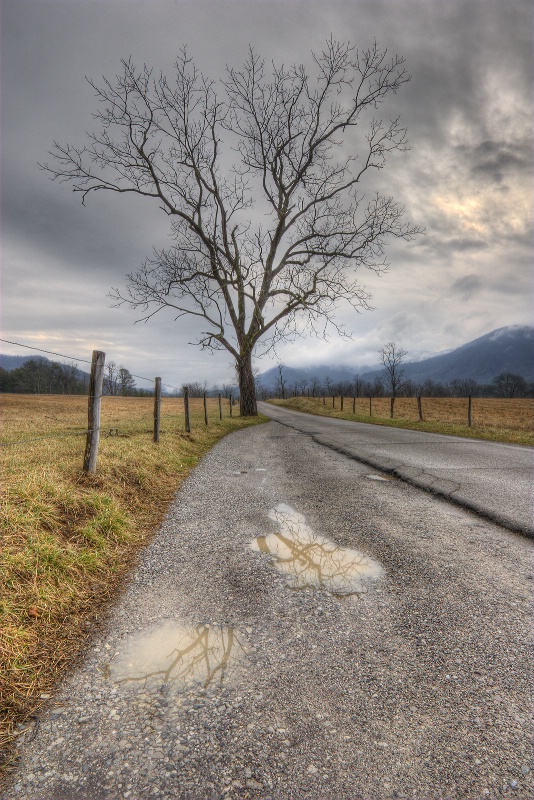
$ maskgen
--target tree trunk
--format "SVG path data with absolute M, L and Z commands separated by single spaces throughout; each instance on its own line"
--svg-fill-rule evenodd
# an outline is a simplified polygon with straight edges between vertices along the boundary
M 240 415 L 245 417 L 248 416 L 257 416 L 257 408 L 255 388 L 255 383 L 252 369 L 251 358 L 251 353 L 241 355 L 237 362 L 237 368 L 240 392 Z

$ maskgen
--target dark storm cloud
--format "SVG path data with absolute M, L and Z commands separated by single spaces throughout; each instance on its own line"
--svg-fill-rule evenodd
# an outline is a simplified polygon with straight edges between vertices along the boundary
M 484 284 L 481 278 L 476 275 L 470 274 L 462 277 L 454 282 L 451 288 L 452 291 L 460 295 L 465 299 L 472 297 L 476 293 L 480 291 Z
M 374 293 L 375 313 L 357 316 L 341 308 L 341 319 L 361 334 L 357 346 L 372 350 L 397 334 L 409 350 L 451 347 L 501 325 L 530 321 L 530 222 L 532 10 L 530 0 L 269 0 L 88 0 L 2 0 L 1 28 L 2 222 L 4 305 L 4 332 L 40 336 L 51 330 L 66 341 L 90 342 L 95 334 L 120 354 L 112 357 L 143 374 L 143 364 L 152 369 L 149 352 L 161 352 L 165 369 L 176 371 L 177 352 L 190 370 L 202 356 L 185 345 L 194 335 L 194 324 L 174 324 L 170 317 L 146 326 L 131 326 L 136 314 L 110 309 L 106 293 L 158 246 L 167 244 L 168 221 L 155 204 L 98 193 L 84 209 L 69 187 L 50 182 L 36 164 L 45 161 L 54 140 L 82 146 L 95 123 L 91 115 L 98 105 L 84 77 L 115 76 L 122 56 L 169 73 L 178 48 L 186 42 L 201 71 L 221 79 L 226 64 L 240 66 L 250 43 L 269 61 L 308 62 L 311 49 L 319 49 L 329 35 L 366 47 L 376 38 L 378 45 L 404 57 L 412 79 L 383 109 L 385 117 L 402 115 L 413 150 L 394 156 L 376 180 L 384 191 L 405 204 L 408 216 L 427 229 L 426 236 L 411 245 L 393 242 L 387 253 L 392 271 L 381 280 L 361 274 Z M 306 340 L 286 354 L 313 359 L 320 348 Z M 227 375 L 227 357 L 203 362 L 210 374 Z M 323 358 L 341 348 L 334 342 L 331 351 L 320 345 Z M 458 324 L 448 330 L 452 307 Z M 143 363 L 128 362 L 142 352 Z M 466 301 L 458 311 L 458 295 Z
M 519 170 L 532 169 L 532 148 L 529 141 L 525 141 L 513 143 L 502 141 L 485 140 L 473 145 L 460 145 L 455 148 L 457 155 L 469 168 L 473 177 L 478 177 L 500 183 L 512 176 Z

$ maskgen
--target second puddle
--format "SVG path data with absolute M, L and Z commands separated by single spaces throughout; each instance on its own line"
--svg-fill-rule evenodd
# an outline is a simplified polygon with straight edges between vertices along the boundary
M 383 573 L 383 568 L 378 562 L 357 550 L 340 546 L 325 537 L 315 534 L 307 524 L 304 516 L 286 504 L 278 504 L 269 514 L 269 518 L 276 523 L 279 529 L 276 533 L 257 537 L 250 545 L 252 549 L 272 557 L 275 567 L 287 577 L 290 588 L 296 590 L 321 587 L 337 597 L 343 597 L 355 594 L 362 594 L 367 591 L 369 583 L 379 578 Z
M 106 668 L 106 675 L 118 684 L 164 684 L 176 682 L 180 685 L 201 684 L 204 688 L 220 686 L 231 677 L 245 648 L 239 634 L 234 628 L 199 625 L 193 628 L 182 627 L 170 620 L 158 623 L 147 630 L 131 636 Z

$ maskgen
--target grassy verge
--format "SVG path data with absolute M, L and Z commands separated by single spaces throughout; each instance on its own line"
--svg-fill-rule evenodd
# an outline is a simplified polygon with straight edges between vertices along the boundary
M 356 413 L 352 413 L 353 403 L 352 398 L 344 398 L 344 410 L 340 411 L 340 398 L 336 398 L 336 407 L 332 407 L 332 398 L 326 398 L 324 405 L 322 398 L 310 398 L 298 397 L 284 400 L 270 400 L 271 403 L 307 413 L 391 427 L 409 429 L 462 437 L 527 445 L 534 445 L 534 401 L 530 399 L 508 400 L 473 398 L 473 423 L 470 428 L 462 419 L 467 417 L 465 398 L 422 398 L 424 423 L 414 418 L 417 414 L 416 400 L 412 398 L 397 398 L 395 405 L 395 419 L 389 419 L 389 398 L 374 398 L 372 402 L 372 416 L 369 415 L 369 398 L 357 398 Z
M 216 401 L 210 401 L 210 425 L 206 428 L 200 401 L 193 403 L 191 435 L 184 432 L 181 400 L 163 400 L 160 444 L 152 443 L 152 400 L 143 398 L 103 398 L 102 427 L 107 434 L 101 438 L 97 473 L 93 477 L 82 472 L 85 436 L 70 435 L 84 430 L 87 399 L 80 397 L 1 395 L 2 443 L 24 440 L 24 444 L 1 446 L 2 480 L 0 533 L 0 766 L 7 771 L 13 763 L 13 742 L 26 721 L 37 712 L 60 674 L 84 648 L 85 640 L 100 618 L 102 610 L 162 520 L 177 488 L 210 447 L 225 434 L 263 420 L 228 416 L 228 406 L 223 420 L 219 422 Z

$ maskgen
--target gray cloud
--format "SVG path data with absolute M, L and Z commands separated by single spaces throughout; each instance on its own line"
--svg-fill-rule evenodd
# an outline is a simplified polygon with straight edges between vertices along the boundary
M 465 299 L 471 298 L 474 294 L 478 293 L 483 286 L 483 281 L 476 275 L 471 274 L 461 277 L 452 284 L 451 290 L 460 295 Z
M 509 178 L 513 178 L 514 174 L 521 170 L 530 170 L 532 166 L 532 150 L 530 142 L 526 140 L 519 143 L 485 140 L 473 146 L 465 145 L 460 145 L 455 148 L 457 154 L 469 168 L 473 177 L 485 179 L 500 183 Z
M 392 270 L 381 279 L 361 273 L 361 280 L 373 291 L 375 312 L 358 315 L 343 307 L 339 317 L 356 332 L 355 343 L 302 341 L 279 350 L 286 363 L 333 358 L 358 364 L 394 336 L 412 353 L 450 348 L 500 326 L 531 321 L 531 34 L 532 12 L 530 0 L 363 0 L 350 0 L 267 0 L 255 3 L 244 0 L 92 0 L 86 3 L 62 0 L 3 0 L 1 20 L 1 151 L 3 311 L 3 338 L 85 349 L 105 343 L 112 358 L 140 374 L 161 373 L 169 381 L 233 376 L 226 355 L 208 356 L 186 345 L 195 334 L 195 322 L 174 323 L 170 315 L 143 326 L 134 326 L 135 313 L 110 308 L 107 294 L 113 285 L 124 285 L 125 273 L 137 267 L 154 246 L 166 243 L 168 221 L 154 204 L 99 193 L 84 209 L 69 188 L 50 182 L 38 168 L 55 139 L 80 145 L 95 124 L 91 116 L 97 104 L 84 76 L 116 75 L 122 55 L 168 72 L 178 47 L 186 42 L 202 71 L 221 78 L 226 64 L 240 65 L 250 41 L 268 60 L 306 62 L 329 34 L 366 46 L 375 38 L 392 53 L 404 55 L 412 80 L 385 108 L 386 117 L 399 115 L 408 127 L 412 150 L 392 158 L 375 183 L 405 205 L 409 218 L 426 227 L 427 235 L 410 245 L 393 241 L 387 253 Z

